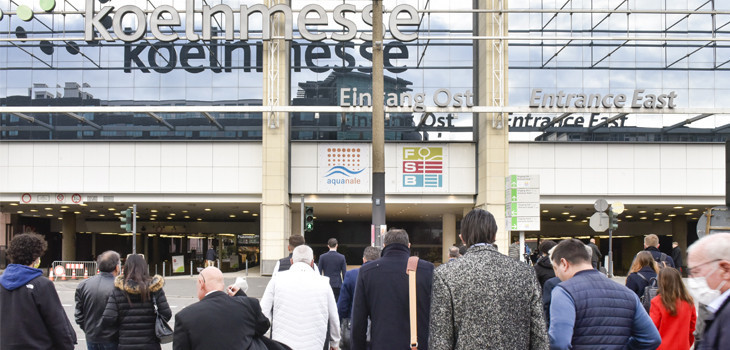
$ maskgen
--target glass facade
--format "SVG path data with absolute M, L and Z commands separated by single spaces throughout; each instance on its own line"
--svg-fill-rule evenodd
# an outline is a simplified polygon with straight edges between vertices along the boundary
M 0 36 L 8 40 L 0 43 L 0 106 L 89 106 L 110 107 L 143 106 L 239 106 L 235 113 L 142 113 L 120 112 L 0 114 L 1 136 L 8 140 L 47 139 L 63 140 L 84 139 L 150 139 L 261 140 L 262 113 L 246 112 L 246 106 L 261 106 L 263 100 L 264 66 L 268 58 L 264 53 L 264 18 L 260 12 L 248 16 L 248 38 L 242 41 L 242 18 L 239 13 L 241 6 L 256 7 L 261 1 L 237 1 L 191 2 L 195 8 L 193 35 L 204 33 L 202 7 L 224 6 L 233 10 L 230 18 L 223 11 L 209 16 L 211 40 L 183 40 L 165 41 L 161 37 L 172 35 L 187 38 L 187 2 L 179 0 L 151 1 L 125 1 L 113 4 L 115 8 L 92 25 L 95 34 L 90 41 L 85 27 L 93 22 L 84 0 L 58 1 L 52 12 L 45 12 L 32 0 L 17 2 L 0 0 L 0 9 L 8 13 L 0 19 Z M 472 114 L 431 114 L 419 112 L 421 105 L 435 105 L 431 97 L 438 89 L 448 89 L 454 94 L 473 93 L 473 45 L 471 40 L 428 40 L 398 41 L 387 30 L 384 51 L 385 74 L 389 91 L 398 93 L 393 103 L 412 106 L 413 112 L 389 115 L 386 134 L 387 140 L 473 140 Z M 361 11 L 372 2 L 363 0 L 346 2 L 355 9 L 342 15 L 357 27 L 355 39 L 344 41 L 329 39 L 333 33 L 342 33 L 345 27 L 336 23 L 334 7 L 340 4 L 323 5 L 329 19 L 326 25 L 308 26 L 307 32 L 325 33 L 328 39 L 320 41 L 305 40 L 297 22 L 300 11 L 313 2 L 292 0 L 292 36 L 290 52 L 291 105 L 340 106 L 340 87 L 359 88 L 360 94 L 369 92 L 372 61 L 372 42 L 361 37 L 372 31 Z M 317 119 L 313 113 L 292 113 L 292 140 L 370 140 L 370 116 L 363 114 L 323 114 Z M 427 0 L 409 1 L 385 1 L 384 8 L 390 12 L 401 4 L 437 12 L 417 14 L 418 24 L 400 27 L 403 33 L 424 35 L 469 34 L 472 30 L 472 15 L 448 10 L 472 8 L 471 1 L 432 2 Z M 173 6 L 180 20 L 180 26 L 153 26 L 151 12 L 165 5 Z M 102 13 L 108 1 L 94 1 L 93 15 Z M 22 18 L 20 7 L 27 7 L 33 11 L 32 19 Z M 143 17 L 132 11 L 118 13 L 123 5 L 135 6 Z M 118 40 L 122 35 L 133 36 L 144 28 L 139 40 Z M 100 40 L 104 32 L 116 37 L 114 41 Z M 167 11 L 160 18 L 171 19 L 175 16 Z M 390 13 L 386 13 L 385 20 L 388 27 Z
M 676 93 L 675 107 L 699 111 L 690 115 L 661 113 L 624 115 L 580 113 L 549 129 L 541 129 L 555 114 L 515 114 L 510 117 L 511 131 L 525 131 L 510 134 L 512 140 L 565 141 L 627 141 L 712 142 L 725 141 L 730 131 L 727 115 L 703 115 L 702 108 L 730 108 L 730 100 L 726 98 L 730 90 L 730 46 L 727 41 L 707 41 L 702 38 L 726 40 L 730 37 L 730 2 L 709 0 L 590 1 L 512 0 L 508 3 L 512 10 L 563 9 L 562 13 L 510 13 L 509 18 L 510 36 L 531 36 L 536 40 L 509 42 L 509 88 L 510 104 L 514 106 L 529 106 L 534 89 L 541 89 L 543 94 L 571 93 L 575 94 L 626 95 L 628 103 L 638 90 L 644 90 L 642 96 Z M 608 126 L 593 128 L 602 121 L 617 116 Z M 681 124 L 694 118 L 691 123 Z

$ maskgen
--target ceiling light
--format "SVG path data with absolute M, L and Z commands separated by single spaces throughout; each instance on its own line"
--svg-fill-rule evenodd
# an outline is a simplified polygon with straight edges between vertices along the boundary
M 157 217 L 159 215 L 155 214 L 152 214 L 149 216 L 153 217 Z
M 584 223 L 588 222 L 588 220 L 581 220 L 582 223 Z
M 675 206 L 672 208 L 677 209 L 681 209 L 685 207 L 681 206 Z
M 48 211 L 53 210 L 53 208 L 47 207 L 45 208 L 44 209 Z
M 197 221 L 202 221 L 202 218 L 197 218 Z
M 151 209 L 150 212 L 155 213 L 157 213 L 159 211 L 155 209 Z
M 631 215 L 627 215 L 624 217 L 629 219 L 634 217 Z
M 170 213 L 167 215 L 172 216 L 176 216 L 176 213 Z
M 157 218 L 152 217 L 148 220 L 153 221 L 157 220 L 155 219 Z
M 340 219 L 337 220 L 338 223 L 342 223 L 344 221 Z
M 698 220 L 698 218 L 697 217 L 693 217 L 692 220 Z
M 234 218 L 237 216 L 233 214 L 230 214 L 229 216 L 230 218 Z
M 260 214 L 255 213 L 253 213 L 252 216 L 256 217 Z
M 170 216 L 166 217 L 166 219 L 171 220 L 172 218 L 173 217 Z
M 546 209 L 545 209 L 541 211 L 544 213 L 548 213 L 550 211 Z
M 114 211 L 117 209 L 115 208 L 111 207 L 107 209 L 110 211 Z
M 662 213 L 660 212 L 656 212 L 652 215 L 662 215 Z
M 85 207 L 89 205 L 87 204 L 83 203 L 78 205 L 83 206 Z
M 81 214 L 81 212 L 79 211 L 75 211 L 74 214 Z
M 116 216 L 120 216 L 122 215 L 118 212 L 115 212 L 114 215 Z
M 699 210 L 700 209 L 694 208 L 688 210 L 691 212 L 695 212 Z
M 550 220 L 552 221 L 556 221 L 556 218 L 555 217 L 551 217 Z
M 565 220 L 568 222 L 572 222 L 573 220 L 569 218 L 570 219 Z
M 60 212 L 63 213 L 67 212 L 67 210 L 63 209 L 61 209 Z
M 664 222 L 671 222 L 671 219 L 665 219 Z
M 203 209 L 206 211 L 210 211 L 213 209 L 207 208 Z
M 693 213 L 691 212 L 686 212 L 685 215 L 693 215 Z
M 17 211 L 18 215 L 19 214 L 25 213 L 21 210 Z
M 182 210 L 182 213 L 188 213 L 188 210 Z
M 673 213 L 672 214 L 668 214 L 668 217 L 674 217 L 677 215 Z
M 68 206 L 64 205 L 60 207 L 63 209 L 67 209 L 70 207 Z
M 50 217 L 55 215 L 52 214 L 45 214 Z
M 647 212 L 646 210 L 640 210 L 639 213 L 643 214 Z
M 63 218 L 62 217 L 58 217 L 58 220 L 63 220 Z
M 185 215 L 184 218 L 186 219 L 190 219 L 190 216 L 189 215 Z
M 568 215 L 571 213 L 567 212 L 563 212 L 560 214 L 564 215 Z
M 657 218 L 652 219 L 655 221 L 659 221 L 661 219 Z
M 645 216 L 639 218 L 642 220 L 646 220 L 648 218 Z
M 248 210 L 244 210 L 243 212 L 242 210 L 242 213 L 247 214 L 250 212 Z
M 577 217 L 575 216 L 577 215 L 571 215 L 568 217 L 573 218 Z
M 38 212 L 38 210 L 36 209 L 31 209 L 30 212 Z
M 91 209 L 90 212 L 94 213 L 99 212 L 95 209 Z
M 11 206 L 18 206 L 18 203 L 10 203 Z

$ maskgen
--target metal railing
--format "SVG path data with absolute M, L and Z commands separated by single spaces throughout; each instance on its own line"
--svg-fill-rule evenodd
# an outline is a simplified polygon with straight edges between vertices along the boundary
M 69 280 L 86 279 L 97 274 L 98 273 L 96 261 L 54 261 L 51 265 L 48 276 L 51 281 L 60 280 Z

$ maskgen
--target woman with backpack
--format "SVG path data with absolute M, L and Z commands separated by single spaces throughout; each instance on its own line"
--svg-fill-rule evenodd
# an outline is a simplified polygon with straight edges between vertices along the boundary
M 163 289 L 164 281 L 162 277 L 158 275 L 150 277 L 147 264 L 143 256 L 138 254 L 129 255 L 123 268 L 123 274 L 115 278 L 115 289 L 109 297 L 103 316 L 103 326 L 108 327 L 116 327 L 119 331 L 118 350 L 133 349 L 152 349 L 157 350 L 161 349 L 160 342 L 155 333 L 156 315 L 154 303 L 156 303 L 160 314 L 166 321 L 170 320 L 172 313 L 165 296 Z
M 630 269 L 630 273 L 627 277 L 626 282 L 626 287 L 627 287 L 636 293 L 639 298 L 644 294 L 645 287 L 651 285 L 652 279 L 656 279 L 658 271 L 657 265 L 652 255 L 647 251 L 640 251 L 637 255 Z
M 673 268 L 667 268 L 660 270 L 658 277 L 658 295 L 651 300 L 650 316 L 661 336 L 662 340 L 661 346 L 657 349 L 664 350 L 686 350 L 690 348 L 694 342 L 694 338 L 693 334 L 697 318 L 693 300 L 683 282 L 679 271 Z

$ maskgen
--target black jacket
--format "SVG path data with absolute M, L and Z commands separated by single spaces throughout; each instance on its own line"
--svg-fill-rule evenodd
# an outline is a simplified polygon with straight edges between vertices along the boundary
M 106 307 L 109 296 L 114 291 L 114 274 L 107 272 L 101 272 L 100 274 L 83 281 L 77 286 L 75 294 L 75 321 L 85 333 L 87 342 L 100 343 L 117 343 L 118 339 L 118 330 L 114 327 L 107 328 L 102 326 L 103 313 Z
M 50 349 L 57 350 L 72 350 L 77 340 L 75 332 L 64 310 L 53 283 L 42 275 L 41 270 L 18 264 L 10 264 L 0 278 L 0 349 L 5 350 Z
M 238 296 L 231 297 L 223 292 L 217 291 L 205 296 L 202 300 L 183 309 L 175 315 L 175 323 L 173 349 L 178 350 L 196 349 L 200 350 L 217 349 L 249 349 L 254 337 L 261 336 L 268 330 L 270 325 L 269 321 L 262 313 L 258 300 L 247 297 L 240 291 Z
M 551 278 L 556 277 L 553 269 L 552 264 L 548 256 L 541 256 L 538 260 L 534 267 L 541 290 L 546 281 Z
M 119 331 L 119 350 L 132 349 L 161 349 L 160 345 L 155 333 L 155 325 L 156 317 L 151 296 L 156 297 L 159 312 L 165 320 L 169 320 L 172 314 L 163 290 L 164 281 L 161 276 L 155 275 L 149 283 L 148 288 L 151 297 L 143 302 L 139 286 L 131 282 L 124 283 L 123 276 L 119 275 L 115 280 L 115 288 L 110 296 L 103 314 L 103 327 L 117 327 Z
M 352 350 L 360 350 L 365 349 L 368 324 L 368 316 L 371 320 L 371 341 L 372 349 L 384 350 L 397 349 L 408 349 L 410 340 L 409 299 L 409 280 L 406 271 L 407 262 L 411 251 L 403 244 L 390 244 L 383 249 L 382 257 L 361 267 L 359 271 L 355 291 L 352 314 Z M 417 315 L 418 349 L 428 349 L 429 326 L 431 295 L 434 267 L 432 263 L 419 259 L 416 276 L 417 284 Z
M 627 276 L 626 281 L 626 287 L 633 291 L 640 297 L 644 294 L 645 287 L 649 286 L 650 282 L 652 278 L 657 279 L 657 274 L 650 266 L 646 266 L 637 272 L 632 273 Z M 641 276 L 638 275 L 641 274 Z
M 671 256 L 676 268 L 679 268 L 683 266 L 682 253 L 681 248 L 679 247 L 674 247 L 672 250 Z
M 321 273 L 325 276 L 329 277 L 330 286 L 333 288 L 340 288 L 347 270 L 346 265 L 345 256 L 335 251 L 331 251 L 331 250 L 319 256 L 319 268 Z
M 602 257 L 602 255 L 596 244 L 592 243 L 589 243 L 588 246 L 591 247 L 592 251 L 591 261 L 594 262 L 599 262 Z

